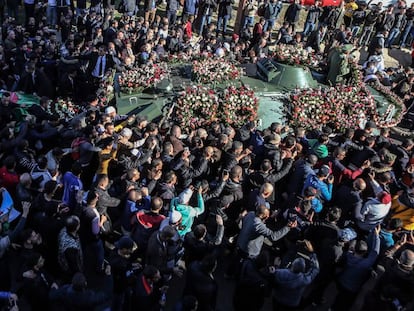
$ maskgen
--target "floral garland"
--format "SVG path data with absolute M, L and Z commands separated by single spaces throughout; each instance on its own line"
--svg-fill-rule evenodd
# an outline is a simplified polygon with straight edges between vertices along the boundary
M 253 90 L 247 86 L 236 87 L 234 86 L 230 86 L 223 91 L 223 102 L 221 106 L 222 110 L 223 121 L 227 124 L 233 125 L 238 127 L 244 125 L 248 119 L 248 121 L 252 121 L 257 119 L 257 113 L 259 104 L 259 100 L 255 95 Z
M 340 130 L 347 128 L 356 128 L 363 119 L 373 120 L 380 127 L 392 127 L 397 125 L 401 121 L 406 109 L 403 101 L 388 88 L 378 83 L 369 84 L 390 102 L 384 114 L 379 115 L 375 99 L 363 80 L 361 69 L 354 60 L 350 64 L 350 85 L 337 85 L 333 87 L 322 89 L 313 89 L 295 90 L 290 96 L 291 109 L 290 122 L 292 125 L 304 127 L 308 129 L 314 129 L 319 128 L 323 125 L 329 125 L 335 129 Z
M 170 54 L 166 57 L 164 61 L 165 61 L 169 64 L 176 64 L 187 63 L 192 61 L 194 57 L 194 55 L 190 55 L 184 52 L 181 52 L 177 54 Z
M 115 72 L 113 71 L 109 71 L 102 80 L 99 85 L 99 87 L 96 93 L 99 99 L 100 105 L 103 106 L 107 106 L 114 97 L 114 78 Z
M 132 93 L 137 93 L 141 92 L 145 89 L 153 87 L 169 75 L 169 69 L 165 64 L 162 63 L 158 64 L 145 65 L 140 67 L 136 67 L 130 70 L 123 72 L 119 77 L 119 84 L 122 92 L 131 94 Z
M 198 85 L 193 85 L 186 88 L 186 89 L 181 95 L 177 97 L 176 110 L 175 114 L 179 122 L 185 126 L 188 126 L 192 128 L 196 128 L 204 124 L 217 120 L 217 112 L 219 105 L 218 97 L 215 91 L 206 87 Z
M 242 76 L 242 69 L 237 67 L 234 63 L 224 59 L 211 57 L 212 58 L 207 58 L 193 61 L 193 68 L 192 70 L 193 80 L 198 83 L 207 84 L 218 84 L 227 82 L 232 81 L 238 79 Z
M 379 127 L 393 127 L 398 125 L 401 121 L 406 111 L 405 105 L 402 99 L 400 98 L 393 92 L 387 87 L 378 82 L 374 82 L 369 84 L 372 88 L 381 93 L 389 103 L 389 104 L 385 112 L 381 115 L 376 115 L 374 120 Z M 387 117 L 393 112 L 393 116 L 390 118 Z
M 322 56 L 308 50 L 299 45 L 299 46 L 288 45 L 284 44 L 276 45 L 273 54 L 273 58 L 278 62 L 289 65 L 296 66 L 303 66 L 307 67 L 318 68 L 322 60 Z
M 319 128 L 323 125 L 329 125 L 336 129 L 341 130 L 347 128 L 355 128 L 364 119 L 374 119 L 376 112 L 376 108 L 375 101 L 367 89 L 356 86 L 337 85 L 336 87 L 312 89 L 295 90 L 290 97 L 292 108 L 290 123 L 295 126 L 300 126 L 309 129 L 314 129 Z
M 47 106 L 46 111 L 50 114 L 54 115 L 58 115 L 60 120 L 70 121 L 72 119 L 77 115 L 85 111 L 83 107 L 76 105 L 69 99 L 58 99 L 55 101 L 50 101 Z
M 198 85 L 194 85 L 188 87 L 176 100 L 176 105 L 175 116 L 178 122 L 187 127 L 194 128 L 215 122 L 215 121 L 222 122 L 229 125 L 240 126 L 246 123 L 247 120 L 256 120 L 259 100 L 255 95 L 253 90 L 247 86 L 235 87 L 237 86 L 230 86 L 221 91 L 216 91 L 207 87 Z

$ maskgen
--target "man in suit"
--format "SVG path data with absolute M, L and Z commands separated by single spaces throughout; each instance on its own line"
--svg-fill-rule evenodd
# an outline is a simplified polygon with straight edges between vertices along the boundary
M 55 91 L 49 78 L 44 74 L 42 70 L 36 68 L 35 63 L 29 62 L 25 67 L 25 69 L 20 78 L 17 84 L 16 91 L 21 91 L 26 94 L 36 94 L 40 96 L 45 96 L 53 99 Z
M 107 71 L 115 67 L 115 64 L 112 56 L 107 53 L 107 48 L 105 45 L 101 45 L 98 50 L 98 52 L 93 52 L 87 55 L 78 56 L 79 59 L 84 59 L 89 61 L 88 66 L 86 72 L 87 77 L 92 78 L 93 90 L 94 92 L 98 89 L 100 83 L 105 75 Z
M 83 96 L 85 96 L 84 92 L 86 87 L 84 84 L 83 78 L 78 75 L 77 68 L 73 67 L 74 68 L 68 68 L 70 69 L 61 76 L 59 83 L 59 92 L 61 97 L 66 98 L 64 97 L 72 98 L 75 102 L 79 102 Z
M 104 34 L 104 38 L 103 40 L 105 44 L 108 44 L 110 42 L 114 42 L 114 41 L 117 37 L 118 20 L 113 20 L 111 21 L 110 22 L 110 27 L 106 29 Z

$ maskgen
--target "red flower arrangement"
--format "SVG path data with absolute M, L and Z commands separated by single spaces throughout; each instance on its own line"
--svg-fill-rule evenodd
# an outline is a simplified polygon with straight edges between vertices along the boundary
M 292 111 L 289 119 L 291 124 L 295 126 L 300 126 L 310 129 L 316 129 L 324 125 L 328 124 L 337 130 L 341 130 L 347 128 L 356 128 L 364 120 L 372 120 L 380 127 L 389 127 L 396 126 L 401 120 L 405 112 L 405 107 L 403 101 L 387 88 L 378 83 L 370 85 L 386 98 L 389 103 L 384 112 L 380 111 L 381 110 L 367 86 L 363 81 L 361 71 L 357 63 L 351 61 L 351 78 L 349 82 L 353 85 L 343 85 L 339 84 L 334 87 L 314 89 L 295 90 L 290 96 L 290 100 Z
M 177 118 L 184 126 L 188 126 L 192 128 L 195 128 L 202 125 L 216 120 L 219 104 L 218 96 L 215 91 L 206 87 L 198 85 L 193 85 L 186 88 L 186 89 L 181 95 L 177 97 L 176 109 L 175 114 Z
M 198 83 L 209 84 L 218 84 L 227 82 L 232 81 L 238 79 L 242 76 L 242 69 L 236 66 L 236 64 L 232 63 L 227 60 L 221 58 L 217 58 L 211 57 L 212 58 L 207 58 L 193 61 L 193 67 L 192 72 L 193 76 L 193 80 Z
M 279 44 L 274 47 L 273 57 L 276 61 L 285 64 L 295 66 L 302 66 L 309 67 L 318 68 L 320 63 L 323 59 L 322 56 L 306 49 L 299 45 L 297 46 L 283 44 Z
M 364 119 L 374 119 L 376 112 L 375 101 L 366 88 L 357 87 L 342 85 L 337 85 L 336 87 L 313 89 L 295 90 L 291 96 L 292 111 L 290 123 L 295 126 L 301 126 L 310 129 L 315 129 L 328 124 L 339 130 L 346 128 L 355 128 Z
M 165 64 L 161 63 L 157 64 L 146 65 L 139 67 L 134 68 L 130 70 L 123 72 L 119 77 L 119 84 L 123 92 L 128 93 L 138 93 L 150 87 L 154 87 L 158 83 L 169 75 L 169 69 Z
M 252 121 L 257 119 L 257 114 L 259 102 L 258 98 L 255 95 L 253 90 L 247 86 L 236 87 L 232 85 L 227 88 L 223 91 L 223 101 L 221 106 L 222 110 L 221 116 L 224 123 L 236 126 L 241 126 L 248 121 Z
M 248 120 L 255 120 L 257 117 L 258 104 L 259 102 L 252 89 L 247 86 L 235 87 L 237 86 L 230 86 L 219 92 L 204 86 L 194 85 L 189 87 L 177 98 L 175 115 L 179 122 L 186 127 L 194 128 L 208 124 L 215 121 L 222 122 L 226 124 L 237 126 L 241 126 Z

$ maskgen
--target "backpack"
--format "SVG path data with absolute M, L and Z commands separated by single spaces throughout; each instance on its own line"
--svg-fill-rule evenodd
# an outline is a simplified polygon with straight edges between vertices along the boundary
M 71 155 L 72 159 L 76 161 L 77 160 L 79 160 L 80 156 L 80 145 L 87 141 L 86 138 L 82 137 L 78 137 L 74 139 L 71 145 L 72 152 Z

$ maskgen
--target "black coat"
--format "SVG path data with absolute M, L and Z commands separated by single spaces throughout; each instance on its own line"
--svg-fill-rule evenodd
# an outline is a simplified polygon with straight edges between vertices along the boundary
M 17 91 L 21 91 L 26 94 L 31 94 L 35 93 L 40 96 L 45 96 L 49 98 L 53 98 L 55 93 L 54 87 L 53 87 L 51 82 L 45 74 L 40 70 L 36 69 L 34 75 L 34 79 L 32 74 L 25 71 L 21 76 L 21 77 L 17 84 Z
M 232 7 L 233 3 L 234 5 L 234 0 L 221 0 L 219 4 L 218 13 L 218 15 L 219 17 L 230 16 L 231 19 Z
M 93 310 L 97 307 L 106 304 L 110 300 L 112 293 L 112 276 L 105 276 L 104 284 L 104 290 L 101 292 L 99 292 L 87 289 L 83 291 L 77 291 L 73 289 L 72 285 L 65 285 L 55 290 L 51 290 L 49 297 L 52 302 L 59 306 L 60 310 L 69 311 L 88 311 Z
M 245 259 L 242 264 L 239 279 L 236 286 L 233 298 L 233 302 L 234 310 L 239 311 L 249 310 L 250 311 L 257 311 L 262 310 L 264 303 L 265 298 L 270 292 L 269 283 L 267 280 L 267 275 L 261 272 L 258 268 L 254 261 L 250 259 Z
M 135 308 L 132 309 L 134 310 L 156 311 L 160 310 L 159 300 L 161 295 L 156 284 L 153 285 L 153 291 L 148 292 L 144 283 L 144 278 L 142 274 L 137 276 L 137 281 L 133 290 L 131 305 Z
M 211 277 L 209 273 L 203 271 L 202 266 L 200 261 L 197 261 L 190 264 L 187 274 L 186 286 L 184 292 L 189 295 L 192 295 L 196 297 L 198 301 L 198 311 L 210 311 L 215 310 L 216 304 L 218 285 L 214 278 Z
M 299 19 L 299 15 L 301 8 L 301 7 L 299 4 L 293 3 L 291 4 L 290 4 L 286 11 L 285 15 L 284 20 L 290 23 L 296 23 Z

